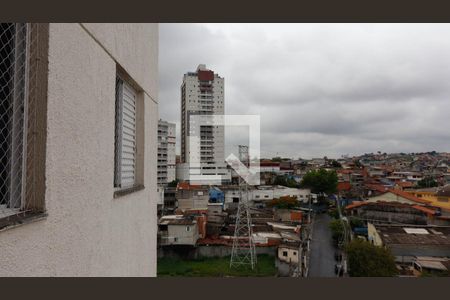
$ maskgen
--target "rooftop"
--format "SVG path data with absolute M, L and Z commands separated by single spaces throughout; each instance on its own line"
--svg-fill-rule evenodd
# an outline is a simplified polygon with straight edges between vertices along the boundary
M 410 225 L 406 226 L 384 225 L 374 225 L 384 244 L 393 244 L 425 246 L 427 245 L 440 246 L 450 246 L 450 227 L 438 226 L 412 226 Z

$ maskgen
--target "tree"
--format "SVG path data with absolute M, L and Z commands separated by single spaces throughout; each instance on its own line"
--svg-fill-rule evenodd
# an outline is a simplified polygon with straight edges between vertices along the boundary
M 176 179 L 172 181 L 173 182 L 168 183 L 168 187 L 176 187 L 179 181 L 180 180 Z
M 336 243 L 344 238 L 344 228 L 341 220 L 337 219 L 333 219 L 329 224 L 329 227 L 332 233 L 332 237 L 334 242 Z
M 346 250 L 348 258 L 349 274 L 353 277 L 390 277 L 395 276 L 398 272 L 393 255 L 391 254 L 389 250 L 383 247 L 379 247 L 371 244 L 371 243 L 361 239 L 355 239 L 347 245 Z
M 298 207 L 299 204 L 297 198 L 294 196 L 282 196 L 282 197 L 274 199 L 268 202 L 267 205 L 269 207 L 273 207 L 281 209 L 289 209 L 293 208 Z
M 356 227 L 363 227 L 365 222 L 360 219 L 355 218 L 353 217 L 349 217 L 349 223 L 352 229 Z
M 436 181 L 431 177 L 428 176 L 417 182 L 418 187 L 421 188 L 437 187 L 438 185 L 437 181 Z
M 332 160 L 331 162 L 331 166 L 334 168 L 342 168 L 342 165 L 336 160 Z
M 301 182 L 301 186 L 306 188 L 310 188 L 312 193 L 322 193 L 331 194 L 337 192 L 337 185 L 338 179 L 337 175 L 335 171 L 328 171 L 324 169 L 317 170 L 313 170 L 308 172 L 303 178 Z
M 286 177 L 287 176 L 278 175 L 280 176 L 276 176 L 274 180 L 274 185 L 279 185 L 293 188 L 297 188 L 298 186 L 298 184 L 294 179 Z

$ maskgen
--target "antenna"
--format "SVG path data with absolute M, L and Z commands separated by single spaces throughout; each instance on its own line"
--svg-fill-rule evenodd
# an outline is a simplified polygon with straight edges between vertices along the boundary
M 248 183 L 241 177 L 239 177 L 239 199 L 238 208 L 236 216 L 235 231 L 233 239 L 233 244 L 230 262 L 230 268 L 234 267 L 238 267 L 250 265 L 253 270 L 257 262 L 256 252 L 253 239 L 252 224 L 249 206 L 249 200 Z M 247 168 L 249 165 L 249 151 L 248 146 L 239 145 L 239 159 Z

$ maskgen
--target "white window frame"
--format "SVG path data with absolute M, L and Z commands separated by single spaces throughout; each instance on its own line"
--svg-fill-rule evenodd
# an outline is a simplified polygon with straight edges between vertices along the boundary
M 118 189 L 124 189 L 134 187 L 137 183 L 137 112 L 138 91 L 118 74 L 116 75 L 116 107 L 115 130 L 115 164 L 114 187 Z

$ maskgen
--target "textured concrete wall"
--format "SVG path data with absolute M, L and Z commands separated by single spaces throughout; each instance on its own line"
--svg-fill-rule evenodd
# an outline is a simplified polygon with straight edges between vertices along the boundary
M 149 24 L 89 24 L 85 26 L 78 24 L 51 24 L 49 39 L 49 70 L 46 181 L 46 195 L 45 200 L 48 218 L 32 223 L 26 224 L 0 232 L 0 276 L 156 276 L 156 133 L 158 117 L 157 90 L 157 72 L 158 26 Z M 144 91 L 145 146 L 144 157 L 144 189 L 118 198 L 113 198 L 115 97 L 116 62 L 120 64 Z

